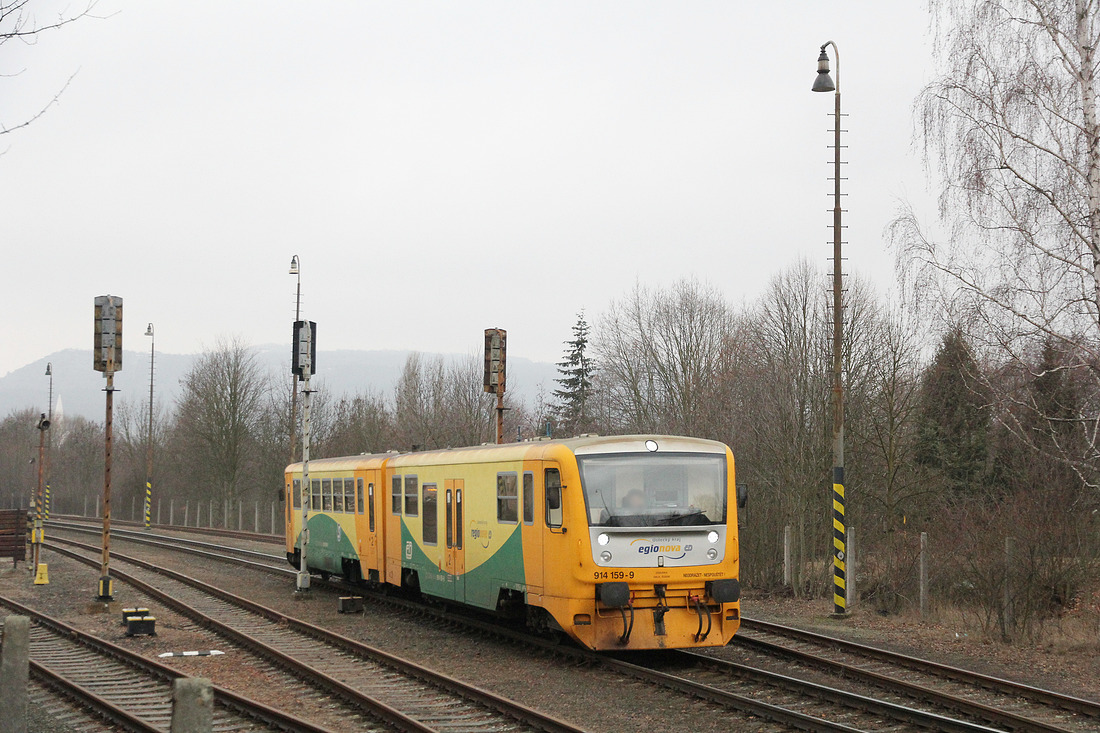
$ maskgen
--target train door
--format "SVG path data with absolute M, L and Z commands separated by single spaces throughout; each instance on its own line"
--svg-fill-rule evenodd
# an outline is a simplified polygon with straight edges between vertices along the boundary
M 359 547 L 362 569 L 364 577 L 376 580 L 380 579 L 382 568 L 382 559 L 381 526 L 378 501 L 379 472 L 371 470 L 357 480 L 355 512 L 357 516 L 359 532 Z
M 464 520 L 463 501 L 464 479 L 446 479 L 445 484 L 446 564 L 446 570 L 454 579 L 454 600 L 465 602 L 465 567 L 463 525 Z
M 543 540 L 544 593 L 549 596 L 559 595 L 566 592 L 561 581 L 572 571 L 564 565 L 563 560 L 570 556 L 570 549 L 564 531 L 563 491 L 560 468 L 548 466 L 543 470 L 544 504 L 543 520 L 546 528 Z
M 541 532 L 536 525 L 536 508 L 542 503 L 537 500 L 536 483 L 537 469 L 541 464 L 525 464 L 525 468 L 529 467 L 536 470 L 524 470 L 522 477 L 522 528 L 521 526 L 524 564 L 524 577 L 528 592 L 538 595 L 543 594 L 543 545 Z

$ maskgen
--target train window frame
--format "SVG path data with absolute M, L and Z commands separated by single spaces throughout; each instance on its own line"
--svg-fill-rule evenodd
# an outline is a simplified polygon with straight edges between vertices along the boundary
M 419 516 L 419 487 L 418 476 L 415 474 L 406 474 L 404 477 L 404 515 L 408 517 L 415 517 Z
M 563 523 L 562 494 L 562 486 L 559 468 L 553 467 L 544 469 L 545 511 L 544 521 L 549 529 L 556 529 L 561 527 Z M 552 507 L 552 497 L 556 491 L 557 498 L 557 507 Z M 551 483 L 550 478 L 552 474 L 557 476 L 556 482 Z
M 463 538 L 464 534 L 463 521 L 463 500 L 462 496 L 464 487 L 456 486 L 455 491 L 455 526 L 456 530 L 455 543 L 455 549 L 459 550 L 463 549 Z
M 292 491 L 292 504 L 294 509 L 299 510 L 301 509 L 302 500 L 301 495 L 301 479 L 295 478 L 292 483 L 293 486 Z
M 374 493 L 374 482 L 368 482 L 368 508 L 369 530 L 370 534 L 375 532 L 375 516 Z M 362 485 L 362 479 L 360 479 L 360 488 Z
M 321 494 L 321 479 L 310 479 L 311 511 L 316 512 L 320 512 L 322 503 Z
M 522 488 L 523 524 L 528 525 L 533 525 L 534 517 L 534 473 L 530 471 L 523 472 Z
M 517 471 L 498 472 L 496 482 L 497 524 L 518 524 L 519 510 L 519 481 Z M 506 492 L 510 491 L 512 493 L 502 493 L 502 489 Z
M 344 513 L 355 514 L 355 478 L 344 478 Z
M 398 475 L 392 476 L 391 497 L 391 513 L 396 516 L 402 515 L 403 497 L 403 485 L 402 476 Z
M 333 506 L 332 511 L 335 513 L 344 513 L 345 509 L 344 494 L 344 479 L 337 478 L 332 480 L 333 486 Z
M 422 517 L 421 530 L 422 540 L 425 545 L 437 546 L 438 542 L 438 487 L 435 481 L 421 485 L 422 507 Z M 429 539 L 429 529 L 431 534 Z
M 321 511 L 324 512 L 332 513 L 333 509 L 332 494 L 332 480 L 328 478 L 321 479 L 322 485 L 322 506 Z
M 364 482 L 362 478 L 358 478 L 356 481 L 356 500 L 357 514 L 360 515 L 364 514 Z

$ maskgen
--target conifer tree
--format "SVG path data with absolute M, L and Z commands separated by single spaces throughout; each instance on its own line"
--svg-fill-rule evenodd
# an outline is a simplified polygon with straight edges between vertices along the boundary
M 956 327 L 946 334 L 932 362 L 923 375 L 917 422 L 916 462 L 941 472 L 951 490 L 957 494 L 972 493 L 985 476 L 989 446 L 990 398 L 974 356 L 961 330 Z
M 594 371 L 594 361 L 588 356 L 589 336 L 589 325 L 582 310 L 578 315 L 578 319 L 572 329 L 573 339 L 564 342 L 566 347 L 563 360 L 557 364 L 560 376 L 555 380 L 560 387 L 552 393 L 556 400 L 554 407 L 554 414 L 561 431 L 576 433 L 586 430 L 589 420 L 589 407 L 588 402 L 591 395 Z

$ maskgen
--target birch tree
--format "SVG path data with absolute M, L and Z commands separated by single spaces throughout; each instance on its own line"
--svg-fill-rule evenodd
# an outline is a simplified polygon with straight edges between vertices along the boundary
M 935 275 L 950 299 L 963 308 L 981 347 L 1003 360 L 1026 367 L 1039 342 L 1052 338 L 1076 358 L 1061 366 L 1100 390 L 1100 123 L 1097 118 L 1097 56 L 1100 39 L 1100 4 L 1095 0 L 931 0 L 941 75 L 924 89 L 917 101 L 918 135 L 924 142 L 927 159 L 941 182 L 940 213 L 947 237 L 937 242 L 909 210 L 896 219 L 892 230 L 908 260 L 924 275 Z M 1063 457 L 1083 481 L 1096 487 L 1098 410 L 1074 415 L 1074 426 L 1083 438 L 1080 453 Z

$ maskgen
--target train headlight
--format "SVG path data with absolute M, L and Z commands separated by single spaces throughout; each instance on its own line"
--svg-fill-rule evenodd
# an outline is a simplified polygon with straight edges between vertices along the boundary
M 709 548 L 706 553 L 708 558 L 711 560 L 716 560 L 718 556 L 718 551 L 714 548 Z
M 708 532 L 707 538 L 709 543 L 713 544 L 717 542 L 719 538 L 719 534 L 715 531 L 711 530 L 713 531 Z
M 612 553 L 606 550 L 600 553 L 600 557 L 603 562 L 607 563 L 611 561 L 612 557 Z
M 609 542 L 609 537 L 606 533 L 602 533 L 598 535 L 597 540 L 598 544 L 602 546 L 606 546 Z

